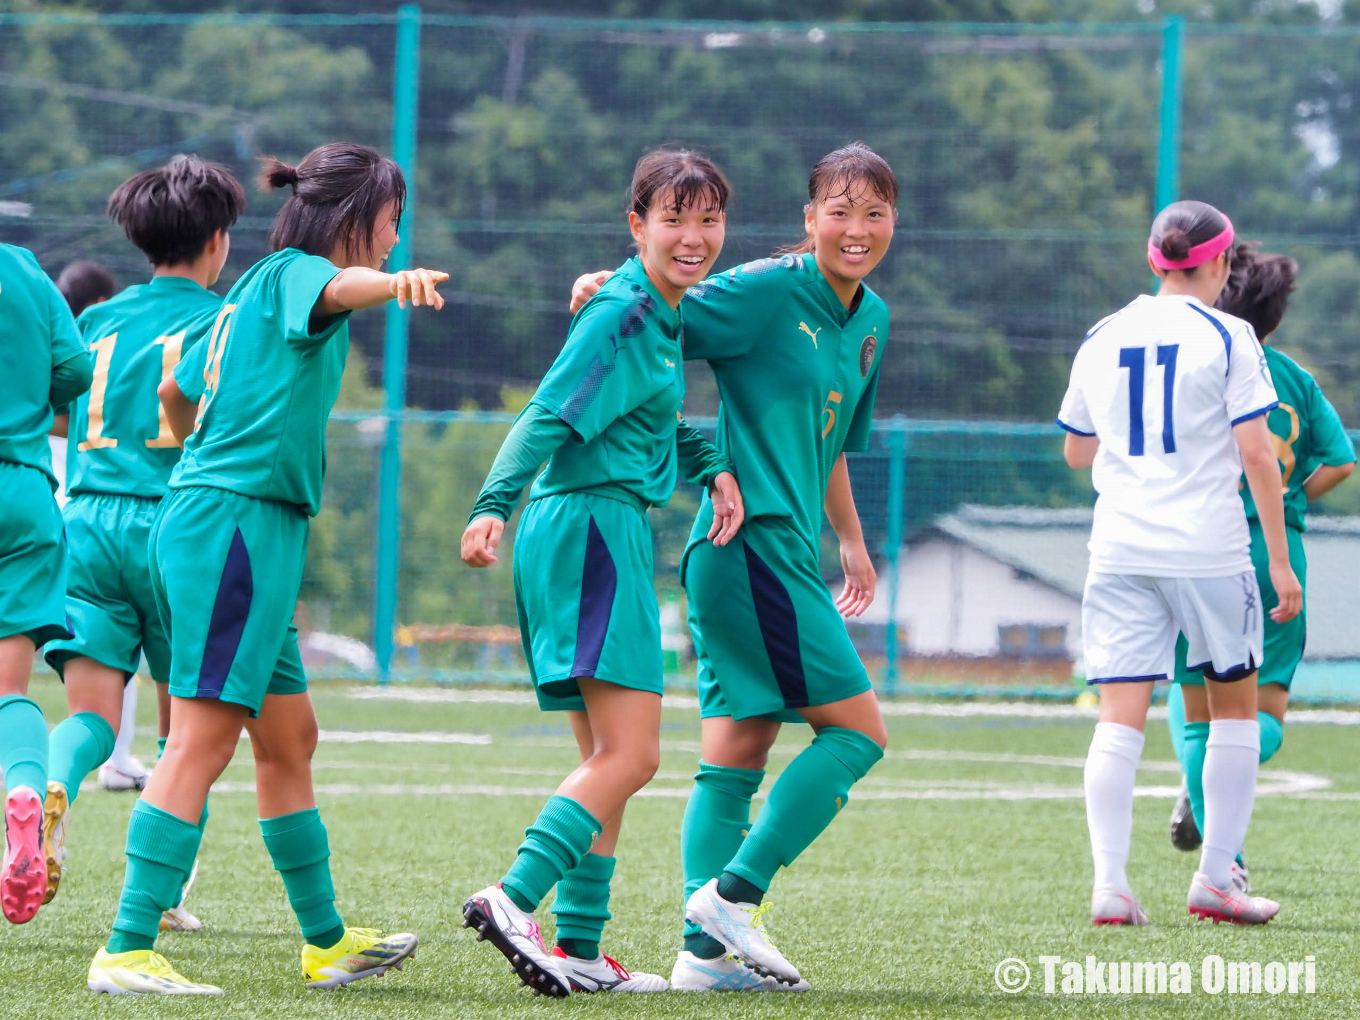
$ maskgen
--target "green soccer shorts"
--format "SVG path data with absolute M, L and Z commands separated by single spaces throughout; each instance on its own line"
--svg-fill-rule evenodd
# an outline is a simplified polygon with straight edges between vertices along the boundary
M 66 617 L 65 593 L 68 567 L 68 555 L 60 510 L 54 498 L 50 478 L 39 469 L 0 460 L 0 592 L 0 639 L 25 634 L 39 647 L 52 640 L 72 637 Z
M 151 578 L 160 617 L 171 642 L 170 693 L 176 697 L 213 699 L 245 706 L 253 717 L 258 714 L 266 694 L 294 694 L 307 690 L 295 631 L 291 622 L 301 583 L 306 556 L 309 521 L 305 513 L 294 504 L 258 499 L 220 489 L 202 486 L 173 490 L 166 496 L 152 526 L 150 542 Z
M 702 540 L 690 546 L 682 563 L 682 580 L 687 591 L 690 627 L 699 664 L 698 683 L 701 717 L 768 717 L 783 721 L 800 721 L 796 709 L 839 701 L 871 689 L 871 683 L 820 571 L 818 555 L 785 519 L 774 517 L 748 519 L 734 541 L 720 548 Z
M 63 510 L 69 553 L 66 612 L 74 637 L 47 645 L 45 660 L 61 676 L 68 660 L 83 656 L 124 673 L 126 681 L 136 673 L 144 652 L 153 679 L 160 684 L 169 682 L 170 648 L 156 605 L 148 556 L 149 537 L 160 499 L 106 494 L 81 494 L 70 499 Z
M 1303 654 L 1306 642 L 1307 582 L 1307 564 L 1302 531 L 1286 526 L 1290 564 L 1304 589 L 1303 608 L 1297 616 L 1283 624 L 1275 623 L 1268 612 L 1278 604 L 1278 598 L 1269 574 L 1269 557 L 1259 520 L 1251 519 L 1249 523 L 1251 539 L 1251 557 L 1261 594 L 1264 625 L 1263 661 L 1258 665 L 1258 684 L 1278 683 L 1289 689 Z M 1190 685 L 1204 685 L 1203 672 L 1189 670 L 1187 662 L 1187 643 L 1184 635 L 1179 635 L 1176 644 L 1175 682 Z
M 644 510 L 639 506 L 585 491 L 537 498 L 525 508 L 514 539 L 513 568 L 516 603 L 524 652 L 542 710 L 584 710 L 578 682 L 583 676 L 660 694 L 664 685 L 658 604 L 654 587 L 652 533 Z

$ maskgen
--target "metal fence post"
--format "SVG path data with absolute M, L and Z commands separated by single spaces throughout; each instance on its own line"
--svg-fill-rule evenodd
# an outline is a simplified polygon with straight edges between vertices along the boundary
M 887 440 L 889 457 L 888 464 L 887 517 L 885 532 L 885 555 L 887 575 L 888 615 L 884 642 L 886 661 L 884 680 L 885 693 L 889 695 L 895 693 L 898 681 L 898 639 L 896 613 L 899 578 L 898 568 L 903 536 L 905 505 L 907 420 L 901 415 L 896 415 L 890 420 Z
M 1159 135 L 1154 214 L 1178 199 L 1179 191 L 1180 122 L 1182 101 L 1184 18 L 1180 15 L 1171 15 L 1165 19 L 1163 30 L 1162 81 L 1159 126 Z
M 384 349 L 385 437 L 381 455 L 374 630 L 374 639 L 380 682 L 388 682 L 390 675 L 397 606 L 397 583 L 400 549 L 401 423 L 398 416 L 405 406 L 408 325 L 407 310 L 390 301 L 387 305 Z M 416 199 L 416 147 L 421 9 L 407 4 L 398 10 L 395 60 L 392 156 L 405 174 L 407 194 L 399 241 L 389 257 L 388 270 L 395 272 L 409 266 Z

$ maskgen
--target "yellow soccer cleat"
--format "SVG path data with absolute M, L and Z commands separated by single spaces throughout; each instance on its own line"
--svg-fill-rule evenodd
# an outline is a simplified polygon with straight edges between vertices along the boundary
M 64 843 L 70 806 L 66 788 L 57 782 L 48 782 L 44 807 L 43 834 L 47 874 L 46 887 L 43 903 L 48 904 L 55 896 L 61 882 L 66 851 Z
M 332 947 L 324 949 L 305 943 L 300 954 L 304 981 L 308 988 L 321 989 L 341 987 L 365 977 L 381 976 L 389 969 L 400 970 L 404 961 L 413 959 L 418 943 L 417 935 L 407 933 L 385 935 L 374 929 L 348 928 L 344 937 Z
M 89 967 L 87 985 L 91 991 L 120 995 L 156 994 L 163 995 L 204 995 L 219 996 L 223 994 L 220 988 L 190 981 L 178 973 L 164 956 L 152 950 L 140 950 L 111 955 L 102 947 Z

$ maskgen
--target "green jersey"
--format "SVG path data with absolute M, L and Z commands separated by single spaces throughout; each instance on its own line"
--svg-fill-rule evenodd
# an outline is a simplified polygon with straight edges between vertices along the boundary
M 822 275 L 812 254 L 753 261 L 716 276 L 690 289 L 681 303 L 685 323 L 684 358 L 708 360 L 713 369 L 721 398 L 716 447 L 733 465 L 742 491 L 747 518 L 771 516 L 787 518 L 812 549 L 816 550 L 830 472 L 843 451 L 860 452 L 868 447 L 880 365 L 890 326 L 887 305 L 863 284 L 849 310 L 845 307 Z M 711 507 L 705 501 L 694 533 L 704 532 Z
M 576 435 L 552 454 L 547 467 L 532 486 L 530 499 L 571 492 L 587 491 L 644 505 L 664 506 L 677 484 L 676 432 L 684 394 L 680 315 L 664 301 L 648 279 L 640 260 L 634 257 L 618 269 L 572 321 L 565 345 L 530 401 L 562 419 Z
M 1268 413 L 1267 421 L 1281 467 L 1286 525 L 1304 531 L 1307 499 L 1304 489 L 1306 480 L 1318 467 L 1343 465 L 1357 461 L 1356 451 L 1336 411 L 1311 375 L 1286 355 L 1268 346 L 1264 348 L 1266 362 L 1278 396 L 1279 406 Z M 1253 497 L 1244 482 L 1241 490 L 1248 519 L 1254 521 L 1258 517 Z
M 188 278 L 161 275 L 142 285 L 129 287 L 107 301 L 89 306 L 76 322 L 94 358 L 94 384 L 71 408 L 67 468 L 67 489 L 70 494 L 99 493 L 153 498 L 162 496 L 181 451 L 159 401 L 157 387 L 174 371 L 181 359 L 213 327 L 223 299 Z
M 348 313 L 314 321 L 313 308 L 327 284 L 341 271 L 331 261 L 290 248 L 270 255 L 250 268 L 228 293 L 207 338 L 175 370 L 176 383 L 189 398 L 201 392 L 198 425 L 170 479 L 170 488 L 201 486 L 221 488 L 258 499 L 293 503 L 314 517 L 319 510 L 326 463 L 325 434 L 328 417 L 338 395 L 349 346 Z
M 47 437 L 54 419 L 53 404 L 64 404 L 89 387 L 89 363 L 67 303 L 30 251 L 0 242 L 0 459 L 44 471 L 55 490 L 56 484 Z

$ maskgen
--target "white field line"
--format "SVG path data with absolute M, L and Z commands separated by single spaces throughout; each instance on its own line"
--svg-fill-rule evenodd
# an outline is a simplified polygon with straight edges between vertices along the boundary
M 1001 702 L 957 702 L 883 701 L 880 706 L 883 715 L 952 718 L 983 718 L 1094 719 L 1098 716 L 1097 708 L 1057 703 Z M 348 692 L 349 697 L 361 700 L 393 701 L 427 703 L 537 705 L 536 697 L 530 692 L 500 690 L 376 687 L 353 687 Z M 1287 723 L 1360 726 L 1360 711 L 1344 709 L 1298 709 L 1288 713 Z M 667 694 L 663 696 L 662 707 L 679 710 L 699 708 L 697 696 Z M 1149 713 L 1149 719 L 1166 719 L 1165 706 L 1153 706 Z
M 917 779 L 869 776 L 856 790 L 855 800 L 1080 800 L 1085 796 L 1082 787 L 1043 783 L 1002 783 L 989 780 Z M 552 795 L 555 786 L 513 786 L 494 784 L 384 784 L 322 783 L 315 785 L 315 793 L 342 796 L 368 794 L 403 796 L 526 796 L 542 798 Z M 1073 769 L 1085 767 L 1083 758 L 923 749 L 899 751 L 892 755 L 901 760 L 1019 765 Z M 1259 775 L 1257 795 L 1321 796 L 1330 799 L 1352 799 L 1347 796 L 1322 794 L 1330 785 L 1329 779 L 1311 774 L 1282 770 L 1268 770 Z M 467 737 L 436 732 L 394 733 L 386 731 L 340 731 L 346 736 L 339 742 L 392 744 L 417 742 L 446 743 L 451 741 L 421 738 Z M 475 769 L 476 773 L 532 777 L 556 777 L 562 773 L 551 769 L 491 767 Z M 655 785 L 638 792 L 638 797 L 682 799 L 689 797 L 690 786 Z M 1178 786 L 1141 786 L 1134 791 L 1138 797 L 1173 798 L 1180 792 Z M 214 790 L 223 793 L 254 793 L 255 784 L 247 781 L 229 781 L 216 783 Z M 1174 762 L 1142 762 L 1144 771 L 1175 773 L 1180 770 Z M 688 772 L 670 772 L 658 775 L 662 781 L 689 780 Z M 458 742 L 490 745 L 491 737 Z M 324 763 L 329 768 L 344 768 L 344 764 Z

